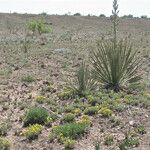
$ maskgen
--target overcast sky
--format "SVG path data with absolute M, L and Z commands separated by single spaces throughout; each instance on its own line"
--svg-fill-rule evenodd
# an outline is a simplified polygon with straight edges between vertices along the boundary
M 46 12 L 50 14 L 66 14 L 64 13 L 70 12 L 73 14 L 77 12 L 79 12 L 84 15 L 90 14 L 97 15 L 101 14 L 105 14 L 109 16 L 111 14 L 112 6 L 112 0 L 0 0 L 0 12 L 9 12 L 28 13 L 39 13 Z M 129 14 L 133 14 L 134 16 L 138 16 L 145 15 L 150 16 L 150 0 L 118 0 L 119 5 L 120 15 Z

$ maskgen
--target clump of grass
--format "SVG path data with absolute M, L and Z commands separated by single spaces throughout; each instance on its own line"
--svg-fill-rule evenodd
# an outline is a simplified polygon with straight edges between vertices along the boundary
M 109 146 L 112 145 L 113 141 L 114 142 L 113 136 L 112 135 L 109 135 L 105 136 L 104 140 L 104 144 Z
M 89 115 L 93 115 L 97 114 L 99 109 L 98 108 L 97 106 L 91 106 L 93 107 L 89 107 L 84 110 L 84 114 Z
M 59 136 L 66 138 L 75 139 L 80 136 L 84 134 L 85 133 L 88 126 L 88 124 L 74 123 L 68 123 L 70 124 L 66 124 L 58 126 L 54 128 L 53 127 L 53 132 L 57 137 L 61 137 Z
M 24 135 L 25 135 L 27 139 L 32 140 L 36 139 L 37 137 L 38 139 L 38 136 L 41 132 L 43 128 L 42 126 L 38 124 L 35 124 L 27 128 L 25 132 L 24 131 Z
M 30 83 L 35 81 L 34 77 L 30 75 L 25 75 L 27 76 L 23 76 L 21 79 L 21 81 Z
M 96 89 L 97 85 L 95 81 L 93 80 L 91 71 L 90 70 L 88 66 L 83 62 L 82 62 L 81 66 L 79 68 L 76 73 L 74 80 L 70 82 L 70 86 L 69 87 L 74 91 L 76 91 L 73 93 L 81 97 L 85 97 L 89 92 Z
M 24 126 L 26 126 L 34 124 L 43 124 L 47 121 L 47 117 L 49 116 L 48 112 L 43 108 L 37 108 L 39 107 L 35 108 L 31 108 L 25 115 L 24 122 Z
M 95 139 L 97 140 L 94 140 L 93 144 L 94 146 L 94 150 L 101 150 L 101 141 L 99 139 Z
M 7 139 L 0 137 L 0 149 L 3 150 L 10 150 L 10 149 L 11 144 Z
M 71 113 L 66 113 L 68 114 L 65 114 L 61 120 L 61 122 L 65 123 L 69 122 L 67 123 L 72 122 L 75 120 L 75 115 Z

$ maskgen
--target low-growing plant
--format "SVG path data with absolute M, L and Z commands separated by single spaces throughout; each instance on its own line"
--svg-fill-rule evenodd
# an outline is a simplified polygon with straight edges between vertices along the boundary
M 45 120 L 45 125 L 49 127 L 52 125 L 53 121 L 53 119 L 52 118 L 48 116 L 46 122 Z
M 50 133 L 48 137 L 48 141 L 51 142 L 53 142 L 56 137 L 57 136 L 53 133 Z
M 109 146 L 112 145 L 113 141 L 114 142 L 113 136 L 112 135 L 109 135 L 105 136 L 104 140 L 104 144 Z
M 97 140 L 94 140 L 93 144 L 94 146 L 94 150 L 101 150 L 101 141 L 99 139 L 95 139 Z
M 125 138 L 127 139 L 123 140 L 122 144 L 121 142 L 119 146 L 120 150 L 128 150 L 129 148 L 138 147 L 139 143 L 139 139 L 137 138 L 129 137 L 131 138 Z
M 85 133 L 88 126 L 89 126 L 88 124 L 74 123 L 68 123 L 70 124 L 66 124 L 58 126 L 54 128 L 53 127 L 53 132 L 56 136 L 60 136 L 67 137 L 71 139 L 75 139 L 80 136 L 84 134 Z
M 69 123 L 74 121 L 75 119 L 75 115 L 71 113 L 66 113 L 68 114 L 65 114 L 61 120 L 61 122 L 66 123 L 68 122 Z
M 63 142 L 65 149 L 73 149 L 76 142 L 77 141 L 67 138 L 65 138 L 65 140 Z
M 37 96 L 36 98 L 36 102 L 40 103 L 41 104 L 42 104 L 48 99 L 44 96 Z
M 138 126 L 134 128 L 135 132 L 136 132 L 143 135 L 144 134 L 146 134 L 146 130 L 144 126 L 142 125 L 138 125 Z
M 26 126 L 34 124 L 43 124 L 47 121 L 47 117 L 49 116 L 48 112 L 43 108 L 37 108 L 39 107 L 35 108 L 31 108 L 25 115 L 24 122 L 24 126 Z
M 78 123 L 83 124 L 91 125 L 92 122 L 91 121 L 88 115 L 83 115 L 82 117 L 81 115 L 80 121 L 79 119 Z
M 73 88 L 69 87 L 65 87 L 63 91 L 59 93 L 58 92 L 58 96 L 60 99 L 64 99 L 73 98 L 76 94 L 76 92 Z
M 32 140 L 36 139 L 37 137 L 38 139 L 38 135 L 42 132 L 43 127 L 41 126 L 43 125 L 35 124 L 29 127 L 25 130 L 24 135 L 25 135 L 27 139 Z
M 21 79 L 21 81 L 30 83 L 35 81 L 34 77 L 30 75 L 25 75 L 27 76 L 23 76 Z
M 6 121 L 6 122 L 1 123 L 0 126 L 0 136 L 6 136 L 9 129 L 10 129 L 11 125 L 10 123 Z
M 0 137 L 0 150 L 10 150 L 11 143 L 10 145 L 10 143 L 7 139 Z
M 96 106 L 91 106 L 93 107 L 89 107 L 84 110 L 84 114 L 89 115 L 94 115 L 98 113 L 99 108 Z
M 103 117 L 110 117 L 112 114 L 113 113 L 112 110 L 111 110 L 106 107 L 102 107 L 98 112 L 102 114 Z

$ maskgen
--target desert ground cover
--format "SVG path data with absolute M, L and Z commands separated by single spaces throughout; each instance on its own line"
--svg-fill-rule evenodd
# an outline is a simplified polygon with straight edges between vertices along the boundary
M 138 51 L 138 55 L 142 58 L 142 65 L 138 73 L 142 78 L 141 83 L 137 86 L 130 87 L 130 91 L 121 91 L 116 93 L 111 90 L 100 89 L 84 96 L 80 96 L 74 95 L 72 91 L 65 85 L 75 78 L 76 72 L 79 68 L 83 60 L 87 60 L 92 52 L 96 47 L 96 40 L 108 40 L 112 38 L 112 31 L 110 18 L 91 16 L 76 16 L 42 15 L 14 14 L 0 14 L 0 106 L 0 149 L 5 150 L 60 150 L 72 148 L 76 150 L 133 150 L 150 150 L 150 19 L 128 18 L 119 18 L 119 30 L 117 34 L 119 38 L 127 37 L 132 41 L 134 49 Z M 43 20 L 45 24 L 50 30 L 49 32 L 40 34 L 38 33 L 33 34 L 27 24 L 33 20 Z

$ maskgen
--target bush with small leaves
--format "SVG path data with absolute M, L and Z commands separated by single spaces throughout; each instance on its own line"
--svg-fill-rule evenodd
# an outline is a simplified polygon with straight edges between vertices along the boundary
M 108 135 L 106 136 L 105 136 L 104 140 L 104 144 L 109 146 L 112 145 L 112 144 L 114 140 L 112 135 Z
M 34 77 L 29 75 L 25 75 L 27 76 L 23 76 L 21 79 L 21 81 L 30 83 L 35 81 Z
M 37 96 L 36 98 L 36 102 L 40 103 L 41 104 L 42 104 L 48 99 L 44 96 Z
M 146 131 L 144 126 L 142 125 L 138 125 L 138 126 L 134 128 L 135 132 L 136 132 L 142 135 L 147 133 L 146 132 Z
M 110 117 L 112 114 L 113 113 L 112 110 L 111 110 L 106 107 L 102 107 L 98 112 L 101 114 L 102 114 L 103 117 Z
M 0 137 L 0 150 L 10 150 L 11 143 L 10 145 L 10 143 L 7 139 Z
M 32 140 L 36 139 L 37 137 L 38 139 L 38 135 L 42 132 L 43 127 L 41 126 L 43 125 L 35 124 L 29 127 L 25 130 L 24 135 L 25 135 L 27 139 Z
M 77 141 L 67 138 L 65 138 L 63 142 L 65 149 L 73 149 L 76 142 Z
M 128 150 L 129 148 L 138 147 L 139 145 L 139 139 L 137 138 L 129 137 L 131 138 L 126 138 L 122 141 L 124 142 L 121 142 L 119 146 L 120 150 Z
M 37 108 L 39 107 L 35 108 L 31 108 L 25 115 L 24 122 L 24 126 L 32 125 L 33 124 L 37 124 L 35 123 L 39 124 L 43 124 L 47 121 L 47 117 L 49 116 L 48 112 L 43 108 Z
M 66 113 L 68 114 L 65 114 L 61 120 L 61 122 L 65 123 L 67 122 L 70 123 L 68 122 L 73 122 L 75 119 L 75 115 L 71 113 Z
M 48 116 L 46 121 L 45 124 L 46 126 L 50 127 L 52 124 L 53 123 L 53 119 L 52 118 Z
M 78 123 L 83 124 L 91 125 L 92 122 L 91 121 L 89 116 L 87 115 L 83 115 L 82 117 L 81 115 L 80 121 L 79 119 Z
M 84 110 L 84 114 L 89 115 L 94 115 L 98 113 L 99 108 L 96 106 L 91 106 L 93 107 L 89 107 Z

